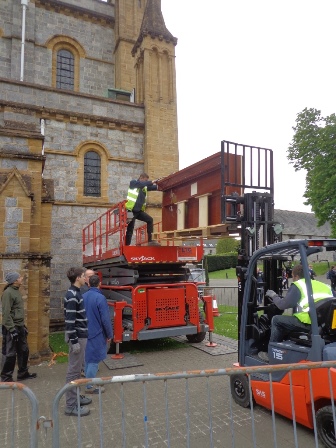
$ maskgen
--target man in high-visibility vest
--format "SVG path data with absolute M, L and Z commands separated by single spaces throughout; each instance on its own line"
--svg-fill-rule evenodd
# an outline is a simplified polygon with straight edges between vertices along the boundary
M 127 226 L 125 245 L 131 245 L 132 237 L 136 218 L 137 219 L 146 223 L 147 223 L 148 245 L 158 245 L 157 242 L 152 241 L 153 225 L 153 218 L 145 212 L 146 206 L 147 191 L 157 191 L 158 187 L 155 181 L 150 181 L 147 173 L 141 173 L 138 180 L 131 180 L 130 183 L 127 195 L 127 200 L 125 208 L 133 213 L 133 218 Z
M 292 273 L 293 281 L 285 297 L 281 297 L 275 292 L 271 290 L 267 290 L 265 295 L 271 298 L 273 303 L 281 310 L 292 308 L 297 310 L 292 316 L 288 315 L 277 315 L 272 318 L 270 342 L 281 342 L 294 331 L 301 331 L 309 333 L 311 324 L 309 309 L 308 295 L 302 265 L 297 265 L 293 267 Z M 332 296 L 331 288 L 325 283 L 315 280 L 311 280 L 314 300 L 316 302 Z M 268 353 L 259 351 L 258 356 L 265 361 L 268 361 Z

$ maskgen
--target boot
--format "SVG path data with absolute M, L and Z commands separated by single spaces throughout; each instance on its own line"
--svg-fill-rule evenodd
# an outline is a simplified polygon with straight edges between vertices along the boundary
M 5 359 L 1 373 L 1 381 L 4 382 L 13 382 L 13 374 L 15 366 L 16 361 L 16 357 L 8 356 Z

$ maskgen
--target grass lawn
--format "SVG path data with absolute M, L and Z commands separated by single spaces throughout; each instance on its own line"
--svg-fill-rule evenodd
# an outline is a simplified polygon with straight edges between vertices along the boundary
M 316 274 L 317 275 L 325 275 L 329 270 L 328 263 L 326 262 L 318 262 L 314 263 L 311 263 Z M 329 265 L 333 265 L 332 261 Z
M 133 354 L 144 352 L 148 352 L 170 350 L 178 349 L 187 347 L 187 344 L 176 341 L 170 338 L 162 338 L 158 339 L 144 341 L 135 341 L 125 342 L 120 345 L 120 352 L 127 352 Z M 49 337 L 49 344 L 52 351 L 56 356 L 54 361 L 57 363 L 64 363 L 68 361 L 68 356 L 66 355 L 68 352 L 68 346 L 64 340 L 64 332 L 60 332 L 56 333 L 51 333 Z
M 64 355 L 68 353 L 68 346 L 65 342 L 64 337 L 64 332 L 58 332 L 56 333 L 50 333 L 49 338 L 49 344 L 51 349 L 54 354 L 55 356 L 56 354 L 55 361 L 58 363 L 64 363 L 68 361 L 68 355 Z
M 237 340 L 238 338 L 238 317 L 237 315 L 238 307 L 218 305 L 218 309 L 221 316 L 214 317 L 214 327 L 215 325 L 214 333 L 220 335 L 228 337 Z
M 236 270 L 235 268 L 232 268 L 228 269 L 210 272 L 208 273 L 209 277 L 209 279 L 236 279 Z

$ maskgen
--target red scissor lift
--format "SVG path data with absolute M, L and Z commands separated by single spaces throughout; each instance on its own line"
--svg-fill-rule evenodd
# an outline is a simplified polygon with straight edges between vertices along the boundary
M 185 335 L 190 342 L 202 342 L 209 330 L 209 341 L 212 346 L 213 317 L 212 296 L 199 297 L 196 284 L 187 281 L 188 273 L 185 264 L 199 262 L 203 256 L 203 245 L 185 246 L 171 238 L 161 241 L 162 246 L 148 246 L 146 228 L 142 227 L 136 229 L 136 245 L 125 246 L 125 236 L 128 218 L 124 201 L 117 204 L 83 229 L 83 265 L 98 272 L 102 283 L 101 288 L 112 310 L 111 315 L 114 328 L 114 342 L 116 346 L 116 355 L 119 356 L 119 344 L 126 341 L 137 340 L 147 340 L 165 337 Z M 160 223 L 155 225 L 155 233 L 159 235 Z

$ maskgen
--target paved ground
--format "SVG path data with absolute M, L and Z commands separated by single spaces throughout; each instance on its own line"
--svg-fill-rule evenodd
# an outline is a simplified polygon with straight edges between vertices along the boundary
M 59 445 L 53 444 L 52 429 L 38 429 L 38 446 L 45 448 L 57 447 L 66 448 L 90 448 L 111 447 L 140 448 L 145 447 L 162 448 L 166 447 L 217 448 L 222 447 L 267 448 L 274 446 L 290 448 L 298 446 L 312 447 L 316 446 L 313 432 L 298 424 L 296 445 L 292 422 L 279 416 L 275 417 L 275 431 L 270 412 L 258 406 L 252 410 L 240 407 L 231 401 L 228 375 L 187 379 L 180 378 L 150 382 L 129 382 L 139 374 L 155 374 L 165 372 L 179 372 L 229 368 L 237 361 L 236 342 L 225 338 L 213 339 L 221 345 L 214 349 L 186 344 L 182 349 L 147 353 L 133 354 L 130 367 L 119 366 L 118 370 L 112 370 L 102 362 L 100 366 L 99 375 L 108 381 L 105 393 L 100 396 L 93 396 L 93 402 L 89 407 L 91 412 L 89 416 L 78 419 L 64 415 L 64 397 L 60 400 L 58 416 L 59 420 Z M 1 404 L 0 411 L 0 448 L 23 448 L 30 447 L 28 424 L 32 413 L 30 404 L 22 391 L 8 391 L 0 389 Z M 43 364 L 30 368 L 38 374 L 38 378 L 25 382 L 35 395 L 39 404 L 38 415 L 50 420 L 54 418 L 52 411 L 53 400 L 64 384 L 67 364 Z M 223 280 L 221 284 L 235 286 L 234 281 Z M 115 382 L 119 378 L 122 384 Z
M 274 437 L 271 413 L 260 407 L 254 408 L 252 420 L 251 410 L 242 408 L 231 401 L 229 391 L 229 381 L 227 376 L 217 376 L 206 378 L 161 380 L 154 382 L 126 382 L 130 375 L 166 372 L 178 372 L 199 369 L 221 369 L 231 367 L 237 359 L 237 353 L 212 355 L 187 344 L 183 348 L 176 350 L 136 354 L 132 355 L 142 365 L 111 371 L 105 364 L 101 363 L 99 375 L 105 377 L 128 375 L 123 385 L 112 383 L 107 384 L 105 393 L 101 395 L 101 403 L 98 396 L 94 396 L 90 406 L 91 414 L 80 419 L 81 426 L 78 431 L 78 420 L 74 417 L 67 417 L 63 414 L 64 396 L 60 402 L 59 414 L 60 424 L 60 448 L 77 447 L 94 448 L 99 447 L 128 448 L 153 447 L 158 448 L 170 446 L 176 448 L 188 447 L 195 448 L 234 446 L 247 448 L 251 447 L 266 448 L 273 446 L 290 448 L 295 446 L 292 422 L 281 417 L 276 418 L 276 446 L 273 441 Z M 0 448 L 13 447 L 18 448 L 29 447 L 26 424 L 31 412 L 29 404 L 20 391 L 14 391 L 14 427 L 15 443 L 11 446 L 10 441 L 13 418 L 10 411 L 13 397 L 11 392 L 0 390 L 2 406 L 0 412 Z M 39 415 L 52 419 L 52 402 L 57 392 L 63 387 L 67 364 L 43 365 L 30 368 L 38 373 L 38 378 L 25 383 L 36 395 L 39 405 Z M 298 445 L 307 448 L 315 446 L 312 432 L 302 427 L 298 427 Z M 43 430 L 39 430 L 39 447 L 52 448 L 51 428 L 45 435 Z M 104 440 L 100 438 L 102 433 Z

